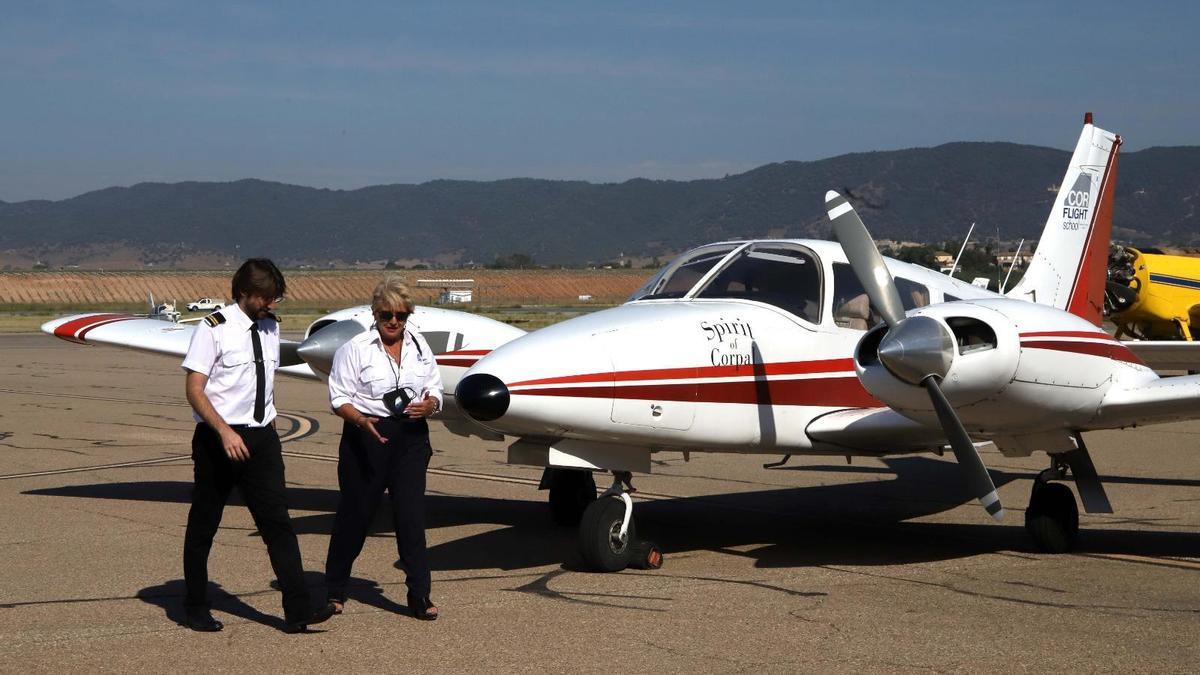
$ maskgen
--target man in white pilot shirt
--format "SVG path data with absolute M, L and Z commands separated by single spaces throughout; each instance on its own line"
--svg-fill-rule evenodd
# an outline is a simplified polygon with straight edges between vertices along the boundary
M 409 610 L 419 619 L 435 620 L 439 612 L 430 599 L 431 574 L 426 550 L 424 498 L 426 471 L 432 454 L 426 418 L 442 407 L 442 379 L 432 350 L 418 331 L 408 329 L 408 319 L 415 307 L 404 284 L 395 276 L 380 281 L 372 296 L 372 311 L 376 325 L 346 342 L 336 352 L 328 380 L 332 411 L 345 421 L 339 449 L 338 475 L 340 495 L 326 563 L 327 598 L 340 611 L 344 605 L 351 569 L 364 544 L 367 532 L 385 489 L 392 505 L 398 553 L 406 574 Z
M 197 423 L 193 438 L 194 484 L 184 543 L 185 608 L 187 625 L 195 631 L 218 631 L 224 626 L 212 616 L 208 596 L 207 560 L 229 493 L 236 484 L 267 547 L 270 560 L 282 592 L 286 632 L 303 632 L 309 624 L 321 623 L 333 614 L 333 607 L 327 604 L 314 612 L 305 581 L 298 543 L 287 509 L 281 443 L 274 427 L 273 381 L 280 355 L 278 323 L 272 311 L 287 289 L 282 274 L 269 259 L 248 259 L 233 276 L 232 293 L 236 303 L 206 317 L 196 327 L 182 366 L 186 373 L 186 395 Z

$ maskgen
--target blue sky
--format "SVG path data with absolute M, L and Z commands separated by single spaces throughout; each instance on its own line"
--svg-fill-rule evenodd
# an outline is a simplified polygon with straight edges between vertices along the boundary
M 1070 148 L 1084 112 L 1094 111 L 1099 125 L 1124 135 L 1129 151 L 1156 145 L 1200 145 L 1200 41 L 1194 37 L 1200 14 L 1194 3 L 871 2 L 815 4 L 792 2 L 569 3 L 557 2 L 326 3 L 182 2 L 147 0 L 68 2 L 5 2 L 0 34 L 0 200 L 61 199 L 99 188 L 148 181 L 266 179 L 335 189 L 446 178 L 486 180 L 522 176 L 611 182 L 636 177 L 686 179 L 737 173 L 771 161 L 819 159 L 849 152 L 934 145 L 957 140 L 998 140 Z

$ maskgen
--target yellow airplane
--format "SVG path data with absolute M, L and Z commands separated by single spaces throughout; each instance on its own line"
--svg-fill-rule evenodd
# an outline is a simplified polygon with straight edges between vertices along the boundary
M 1105 307 L 1107 316 L 1117 327 L 1116 337 L 1128 336 L 1144 340 L 1193 340 L 1193 334 L 1200 335 L 1200 258 L 1141 251 L 1133 248 L 1114 246 L 1110 254 Z

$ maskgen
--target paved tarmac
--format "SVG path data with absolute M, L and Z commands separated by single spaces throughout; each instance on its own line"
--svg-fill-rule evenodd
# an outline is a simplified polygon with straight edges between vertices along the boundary
M 1200 423 L 1170 425 L 1086 436 L 1117 513 L 1081 516 L 1080 550 L 1060 556 L 1033 553 L 1022 526 L 1032 476 L 1047 462 L 1043 454 L 1019 461 L 984 452 L 1009 514 L 998 526 L 965 497 L 953 460 L 922 456 L 883 460 L 795 459 L 783 469 L 762 470 L 763 456 L 657 455 L 653 475 L 636 478 L 638 529 L 666 551 L 662 570 L 598 574 L 580 571 L 573 530 L 550 524 L 536 469 L 504 465 L 504 445 L 454 437 L 436 425 L 428 494 L 429 540 L 440 621 L 421 623 L 404 613 L 405 590 L 386 516 L 381 514 L 358 562 L 348 611 L 304 636 L 281 633 L 280 602 L 264 547 L 240 501 L 228 507 L 209 563 L 221 633 L 197 634 L 181 626 L 181 548 L 190 487 L 190 418 L 177 359 L 67 343 L 42 335 L 0 336 L 0 670 L 385 672 L 544 671 L 602 672 L 1121 671 L 1194 672 L 1200 649 Z M 335 468 L 339 421 L 328 412 L 323 385 L 280 378 L 277 388 L 292 513 L 313 592 L 323 598 L 321 573 L 337 498 Z

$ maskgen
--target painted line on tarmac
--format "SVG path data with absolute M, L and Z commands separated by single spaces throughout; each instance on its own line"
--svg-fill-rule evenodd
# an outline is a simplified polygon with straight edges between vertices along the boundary
M 36 396 L 55 398 L 64 398 L 90 400 L 118 403 L 129 403 L 141 405 L 151 405 L 181 407 L 189 407 L 185 401 L 171 400 L 146 400 L 94 395 L 0 388 L 0 393 Z M 291 427 L 285 432 L 280 432 L 281 442 L 287 442 L 303 439 L 315 433 L 320 427 L 318 420 L 312 417 L 296 413 L 278 412 L 277 419 L 282 418 L 291 423 Z
M 110 469 L 153 465 L 186 459 L 190 459 L 190 455 L 176 455 L 167 457 L 110 464 L 88 466 L 6 475 L 0 476 L 0 480 L 27 478 Z
M 110 469 L 156 465 L 191 458 L 191 454 L 181 454 L 165 457 L 107 464 L 86 466 L 4 475 L 0 475 L 0 480 L 6 480 L 95 471 Z M 282 418 L 290 423 L 290 428 L 280 436 L 281 443 L 303 439 L 315 433 L 319 428 L 319 422 L 314 418 L 293 413 L 277 413 L 277 419 Z M 283 452 L 287 455 L 293 453 Z
M 122 403 L 132 403 L 142 405 L 177 406 L 187 406 L 187 402 L 179 401 L 150 400 L 138 399 L 130 399 L 115 397 L 94 395 L 39 391 L 35 390 L 24 390 L 5 388 L 0 388 L 0 393 L 59 398 L 67 398 Z
M 300 440 L 308 437 L 316 433 L 320 428 L 320 424 L 318 420 L 312 417 L 295 413 L 277 412 L 276 420 L 282 419 L 290 423 L 291 426 L 288 430 L 280 432 L 280 439 L 281 443 L 286 443 Z

